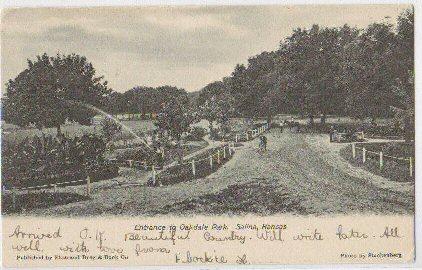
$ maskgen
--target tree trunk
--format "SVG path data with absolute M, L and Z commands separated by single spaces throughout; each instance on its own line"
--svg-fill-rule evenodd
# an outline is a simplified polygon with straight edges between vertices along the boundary
M 321 117 L 321 124 L 324 125 L 325 125 L 326 121 L 326 114 L 322 114 Z
M 271 124 L 272 120 L 272 115 L 270 114 L 268 115 L 267 116 L 267 123 L 270 124 Z
M 376 117 L 371 117 L 371 125 L 376 126 Z
M 314 116 L 313 115 L 309 115 L 309 117 L 310 125 L 313 126 L 314 124 Z
M 180 138 L 177 143 L 178 148 L 177 149 L 178 164 L 182 164 L 183 162 L 183 150 L 181 145 Z
M 212 139 L 214 138 L 213 123 L 212 121 L 208 120 L 209 122 L 209 134 L 211 139 Z
M 405 135 L 405 142 L 409 143 L 410 142 L 413 140 L 414 140 L 414 127 L 411 123 L 410 116 L 406 116 L 404 123 Z
M 60 137 L 62 136 L 61 127 L 59 124 L 56 128 L 57 132 L 57 137 L 61 138 Z

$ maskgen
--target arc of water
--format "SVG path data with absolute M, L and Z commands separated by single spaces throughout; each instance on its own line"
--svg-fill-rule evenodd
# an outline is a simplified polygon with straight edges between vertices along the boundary
M 142 138 L 139 136 L 129 127 L 120 122 L 117 118 L 110 114 L 90 104 L 86 104 L 82 102 L 73 100 L 71 101 L 67 100 L 66 102 L 68 102 L 74 104 L 80 105 L 86 108 L 93 110 L 110 119 L 119 125 L 126 131 L 136 138 L 137 139 L 143 142 L 145 146 L 149 149 L 151 149 L 151 146 L 149 146 L 147 140 L 144 138 Z

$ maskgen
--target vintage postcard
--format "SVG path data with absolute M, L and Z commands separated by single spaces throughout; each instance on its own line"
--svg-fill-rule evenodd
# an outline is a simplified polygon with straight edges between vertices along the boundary
M 203 268 L 229 265 L 376 264 L 412 264 L 415 259 L 415 132 L 414 5 L 401 4 L 294 5 L 216 5 L 57 7 L 7 7 L 1 11 L 1 198 L 3 267 L 86 266 L 193 266 Z

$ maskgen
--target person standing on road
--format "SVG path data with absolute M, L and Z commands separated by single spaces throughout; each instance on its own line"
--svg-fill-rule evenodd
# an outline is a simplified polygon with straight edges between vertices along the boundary
M 259 148 L 258 149 L 260 153 L 263 149 L 263 135 L 260 135 L 259 138 Z
M 266 151 L 267 149 L 267 139 L 265 135 L 262 135 L 262 142 L 263 150 Z
M 333 125 L 332 127 L 331 125 L 329 133 L 330 138 L 330 142 L 333 142 L 333 138 L 334 130 L 335 130 Z

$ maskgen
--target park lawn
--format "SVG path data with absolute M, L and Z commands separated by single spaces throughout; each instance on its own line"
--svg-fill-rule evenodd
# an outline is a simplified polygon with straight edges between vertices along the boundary
M 298 215 L 317 215 L 362 213 L 389 214 L 393 213 L 405 214 L 414 212 L 414 191 L 412 183 L 394 182 L 373 174 L 361 168 L 356 168 L 340 157 L 338 152 L 343 146 L 339 144 L 329 144 L 328 136 L 313 134 L 293 134 L 289 132 L 281 133 L 274 130 L 267 134 L 269 150 L 265 153 L 259 153 L 257 140 L 250 141 L 237 148 L 233 157 L 216 172 L 204 178 L 158 187 L 148 187 L 147 180 L 152 174 L 128 168 L 128 174 L 118 177 L 114 181 L 97 182 L 89 199 L 30 211 L 32 215 L 63 216 L 111 216 L 115 215 L 132 216 L 171 215 L 239 215 L 250 214 L 267 215 L 280 213 Z M 65 188 L 83 194 L 85 188 L 81 186 Z
M 415 179 L 414 174 L 414 160 L 415 150 L 414 143 L 398 142 L 387 142 L 383 143 L 356 143 L 356 158 L 352 158 L 352 146 L 349 145 L 341 149 L 340 153 L 342 157 L 348 161 L 354 166 L 361 167 L 375 174 L 380 175 L 394 181 L 401 182 L 414 182 Z M 367 150 L 365 165 L 362 161 L 362 146 Z M 383 154 L 383 166 L 381 170 L 380 166 L 379 159 L 379 154 L 382 150 Z M 410 175 L 410 164 L 409 157 L 412 157 L 412 175 Z M 390 158 L 395 157 L 401 159 Z
M 47 128 L 40 130 L 33 128 L 20 128 L 14 125 L 2 123 L 2 140 L 5 142 L 18 143 L 26 138 L 30 138 L 34 136 L 42 136 L 42 134 L 55 136 L 57 132 L 56 128 Z M 77 123 L 70 123 L 62 126 L 61 131 L 67 136 L 73 137 L 91 133 L 100 134 L 101 130 L 101 126 L 98 124 L 87 126 L 81 125 Z M 156 129 L 152 120 L 132 120 L 130 121 L 121 121 L 122 124 L 130 128 L 136 133 L 144 133 Z M 121 137 L 129 138 L 134 137 L 126 131 L 122 130 L 123 135 Z M 117 137 L 116 140 L 120 140 Z

